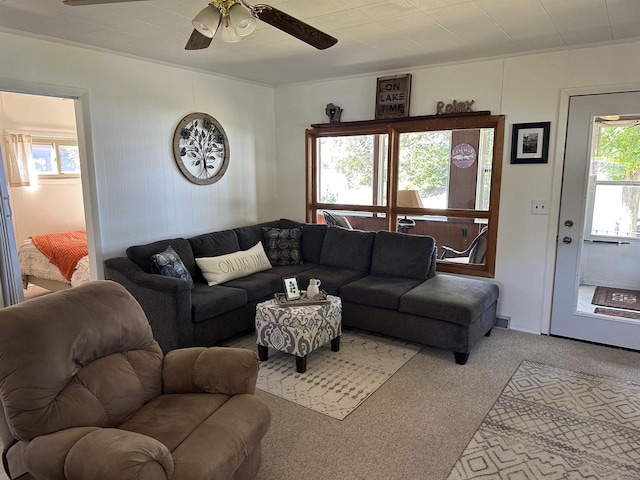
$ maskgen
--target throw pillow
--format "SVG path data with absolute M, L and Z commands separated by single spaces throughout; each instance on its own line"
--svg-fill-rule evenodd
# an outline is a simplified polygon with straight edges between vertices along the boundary
M 337 214 L 324 211 L 323 214 L 328 225 L 341 227 L 347 229 L 352 230 L 353 228 L 348 219 L 344 216 Z
M 273 266 L 302 264 L 301 242 L 302 230 L 302 226 L 293 228 L 286 229 L 263 227 L 263 234 L 266 247 L 266 253 L 270 261 Z
M 151 256 L 152 270 L 163 276 L 177 278 L 181 279 L 188 282 L 190 289 L 194 287 L 193 279 L 179 256 L 171 246 L 169 246 L 162 252 Z
M 196 258 L 195 260 L 209 286 L 214 286 L 235 279 L 244 277 L 254 273 L 272 268 L 263 248 L 262 243 L 258 242 L 255 246 L 247 250 L 239 251 L 229 254 L 213 257 L 206 257 Z

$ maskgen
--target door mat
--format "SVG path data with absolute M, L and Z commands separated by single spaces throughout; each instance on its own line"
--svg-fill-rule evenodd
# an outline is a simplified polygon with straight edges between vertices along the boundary
M 493 479 L 544 480 L 568 479 L 577 480 L 634 480 L 640 478 L 640 464 L 638 460 L 638 446 L 640 442 L 640 384 L 611 377 L 580 373 L 527 361 L 523 361 L 481 424 L 449 475 L 448 480 Z
M 617 288 L 597 286 L 592 300 L 592 304 L 596 305 L 634 310 L 640 311 L 640 291 L 636 290 L 629 290 Z
M 350 329 L 342 332 L 339 352 L 332 352 L 329 343 L 308 354 L 306 372 L 301 374 L 296 371 L 295 357 L 269 348 L 269 360 L 261 362 L 256 387 L 261 390 L 339 420 L 343 420 L 389 379 L 395 373 L 421 350 L 422 345 Z M 256 350 L 256 333 L 230 340 L 227 346 Z
M 640 320 L 640 312 L 627 311 L 621 310 L 616 310 L 607 308 L 603 308 L 597 307 L 594 312 L 595 313 L 632 319 Z

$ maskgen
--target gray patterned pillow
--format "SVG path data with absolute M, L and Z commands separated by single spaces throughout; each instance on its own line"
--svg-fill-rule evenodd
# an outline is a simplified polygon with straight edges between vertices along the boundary
M 171 246 L 168 246 L 166 250 L 160 253 L 151 256 L 152 270 L 164 276 L 182 279 L 188 282 L 190 289 L 194 287 L 193 279 L 179 256 Z
M 301 242 L 302 230 L 302 226 L 286 229 L 263 227 L 263 233 L 266 253 L 270 261 L 272 266 L 291 265 L 302 264 Z

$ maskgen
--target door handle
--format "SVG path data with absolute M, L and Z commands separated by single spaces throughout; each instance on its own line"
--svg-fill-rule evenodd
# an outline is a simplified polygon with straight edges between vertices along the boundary
M 572 243 L 572 238 L 568 236 L 564 236 L 562 240 L 564 244 L 568 244 Z

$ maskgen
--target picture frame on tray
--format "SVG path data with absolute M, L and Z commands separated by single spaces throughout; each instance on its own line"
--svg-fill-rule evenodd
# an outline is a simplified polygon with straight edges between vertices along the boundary
M 283 280 L 284 291 L 285 297 L 287 301 L 297 300 L 301 298 L 301 293 L 298 284 L 297 279 L 294 275 L 294 277 L 283 277 L 282 282 Z

